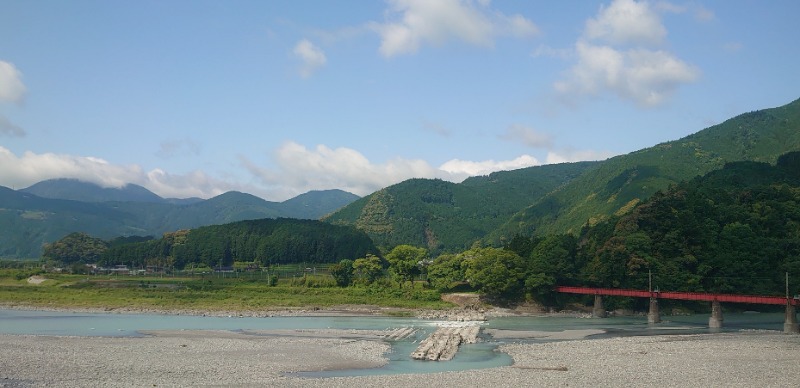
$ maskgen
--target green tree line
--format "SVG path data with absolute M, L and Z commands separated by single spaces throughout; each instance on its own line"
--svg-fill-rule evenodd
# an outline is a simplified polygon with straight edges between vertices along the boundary
M 617 288 L 647 289 L 651 272 L 655 286 L 663 290 L 769 295 L 781 294 L 784 289 L 784 272 L 800 277 L 800 152 L 780 156 L 776 165 L 754 162 L 735 162 L 704 176 L 674 185 L 632 208 L 629 212 L 583 228 L 578 235 L 513 236 L 500 247 L 476 245 L 458 253 L 446 253 L 433 258 L 427 248 L 406 244 L 397 245 L 382 255 L 365 234 L 354 229 L 311 221 L 285 220 L 257 220 L 169 233 L 158 239 L 104 246 L 95 240 L 76 235 L 73 242 L 60 241 L 47 247 L 46 252 L 70 260 L 98 257 L 101 263 L 148 264 L 154 260 L 180 268 L 189 263 L 200 263 L 209 266 L 230 265 L 237 260 L 263 264 L 331 262 L 330 273 L 337 285 L 345 287 L 354 284 L 411 287 L 421 281 L 428 287 L 444 291 L 466 288 L 477 291 L 498 302 L 511 302 L 530 299 L 557 306 L 568 297 L 552 292 L 555 285 L 578 285 Z M 76 254 L 68 253 L 71 247 L 81 247 Z

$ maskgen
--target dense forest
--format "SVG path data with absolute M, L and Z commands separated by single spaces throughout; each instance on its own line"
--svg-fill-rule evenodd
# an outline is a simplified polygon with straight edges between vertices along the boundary
M 312 191 L 282 202 L 270 202 L 246 193 L 228 192 L 206 200 L 196 199 L 165 199 L 139 186 L 129 185 L 122 188 L 103 188 L 95 184 L 67 179 L 58 179 L 41 182 L 26 189 L 16 190 L 0 186 L 0 258 L 32 258 L 41 256 L 43 246 L 74 232 L 83 232 L 95 237 L 110 239 L 116 236 L 148 235 L 157 236 L 180 229 L 189 229 L 206 225 L 223 224 L 243 220 L 271 218 L 317 219 L 357 199 L 355 195 L 339 190 Z
M 353 225 L 366 232 L 381 249 L 387 251 L 400 244 L 409 244 L 426 248 L 433 254 L 463 251 L 507 221 L 513 214 L 530 205 L 552 191 L 597 166 L 599 162 L 580 162 L 538 166 L 511 171 L 496 172 L 485 176 L 471 177 L 459 184 L 436 179 L 412 179 L 390 186 L 358 200 L 322 219 L 327 222 L 339 225 Z
M 558 305 L 571 298 L 553 293 L 554 285 L 579 285 L 618 288 L 647 289 L 651 272 L 654 286 L 662 290 L 769 295 L 780 295 L 784 289 L 784 275 L 787 271 L 794 279 L 800 274 L 800 151 L 780 156 L 775 165 L 759 162 L 734 162 L 701 177 L 673 185 L 621 214 L 583 228 L 579 234 L 517 235 L 507 240 L 502 247 L 476 245 L 456 253 L 443 253 L 434 258 L 426 247 L 401 244 L 388 251 L 379 251 L 366 234 L 352 227 L 336 226 L 320 222 L 285 219 L 248 221 L 164 234 L 164 238 L 132 242 L 130 238 L 105 242 L 76 233 L 45 248 L 48 258 L 65 262 L 96 260 L 103 265 L 120 264 L 171 266 L 180 269 L 188 265 L 227 266 L 236 261 L 254 262 L 260 265 L 288 263 L 333 263 L 330 273 L 338 285 L 382 283 L 402 287 L 416 279 L 424 279 L 429 287 L 447 291 L 466 286 L 502 303 L 533 299 L 549 305 Z M 793 282 L 791 293 L 797 293 L 800 288 Z
M 76 262 L 95 263 L 104 266 L 123 264 L 137 267 L 148 266 L 183 268 L 190 264 L 212 267 L 233 265 L 235 261 L 250 262 L 264 266 L 286 263 L 329 263 L 379 253 L 367 235 L 351 227 L 337 226 L 310 220 L 282 219 L 260 219 L 165 233 L 161 239 L 124 238 L 115 239 L 108 242 L 79 233 L 74 233 L 44 248 L 44 258 L 68 265 Z
M 781 154 L 800 150 L 800 99 L 784 106 L 745 113 L 685 137 L 601 161 L 538 166 L 470 178 L 459 184 L 432 179 L 411 179 L 377 191 L 346 206 L 322 220 L 341 225 L 353 225 L 366 232 L 381 249 L 388 250 L 399 244 L 411 244 L 427 248 L 434 255 L 460 252 L 478 243 L 487 246 L 501 246 L 513 235 L 580 234 L 584 226 L 597 224 L 628 212 L 653 195 L 674 185 L 722 168 L 726 163 L 741 161 L 774 163 Z
M 784 106 L 745 113 L 683 138 L 608 159 L 592 170 L 571 181 L 510 218 L 503 226 L 495 230 L 490 237 L 496 241 L 502 237 L 519 233 L 526 234 L 568 233 L 577 234 L 585 224 L 593 225 L 610 217 L 615 214 L 627 212 L 636 204 L 671 185 L 720 169 L 727 163 L 739 161 L 754 161 L 774 164 L 779 156 L 789 152 L 800 151 L 800 98 Z
M 586 226 L 579 235 L 514 236 L 505 244 L 502 256 L 493 248 L 476 248 L 457 254 L 440 255 L 427 269 L 429 282 L 441 289 L 448 289 L 465 280 L 488 294 L 507 300 L 530 298 L 553 305 L 565 297 L 552 293 L 553 285 L 576 285 L 621 288 L 648 289 L 650 271 L 653 276 L 653 286 L 662 290 L 769 295 L 781 295 L 785 288 L 784 277 L 787 271 L 794 279 L 800 275 L 800 152 L 780 156 L 776 165 L 756 162 L 729 163 L 721 169 L 661 191 L 626 214 L 612 217 L 593 226 Z M 793 283 L 791 293 L 800 291 L 798 285 Z

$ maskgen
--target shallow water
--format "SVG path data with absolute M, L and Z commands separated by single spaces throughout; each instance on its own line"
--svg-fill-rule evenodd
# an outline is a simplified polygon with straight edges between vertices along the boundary
M 382 368 L 358 370 L 308 372 L 297 374 L 305 377 L 342 376 L 404 373 L 426 373 L 487 368 L 512 364 L 511 356 L 495 350 L 500 344 L 514 342 L 547 342 L 553 339 L 509 338 L 498 340 L 481 333 L 482 342 L 462 346 L 453 360 L 440 362 L 420 361 L 409 358 L 418 343 L 436 329 L 436 322 L 411 318 L 375 317 L 214 317 L 146 314 L 81 313 L 0 309 L 0 334 L 127 337 L 142 336 L 141 331 L 160 330 L 225 330 L 229 331 L 295 329 L 346 329 L 381 330 L 413 326 L 418 331 L 409 338 L 391 342 L 391 351 L 386 355 L 390 362 Z M 600 319 L 548 316 L 544 317 L 507 317 L 490 319 L 481 326 L 486 329 L 551 332 L 592 329 L 605 331 L 590 338 L 648 335 L 709 333 L 708 315 L 690 315 L 686 316 L 664 316 L 662 324 L 648 325 L 645 317 L 615 317 Z M 724 331 L 753 330 L 783 330 L 784 313 L 768 313 L 734 314 L 724 315 Z

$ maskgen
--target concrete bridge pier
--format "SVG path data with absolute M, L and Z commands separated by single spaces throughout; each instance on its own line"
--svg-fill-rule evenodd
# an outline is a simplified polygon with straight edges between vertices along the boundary
M 595 294 L 592 316 L 595 318 L 606 318 L 607 314 L 603 304 L 602 295 Z
M 658 302 L 657 298 L 651 297 L 650 302 L 648 314 L 648 324 L 655 324 L 661 322 L 660 317 Z
M 784 333 L 791 334 L 800 333 L 800 327 L 798 324 L 795 306 L 788 301 L 787 300 L 786 308 L 784 328 Z
M 709 328 L 722 328 L 723 324 L 723 319 L 721 306 L 718 300 L 714 300 L 712 303 L 712 307 L 711 316 L 709 319 Z

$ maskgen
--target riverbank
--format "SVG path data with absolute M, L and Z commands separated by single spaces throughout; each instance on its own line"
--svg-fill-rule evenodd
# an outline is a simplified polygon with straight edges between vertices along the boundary
M 50 386 L 73 387 L 87 386 L 128 387 L 157 386 L 225 386 L 368 387 L 470 386 L 795 386 L 800 376 L 800 337 L 772 332 L 754 332 L 614 338 L 543 343 L 507 344 L 498 349 L 513 356 L 514 365 L 488 369 L 420 375 L 389 375 L 319 378 L 299 378 L 293 372 L 379 367 L 387 362 L 384 354 L 390 347 L 380 340 L 323 336 L 255 336 L 244 333 L 209 331 L 173 331 L 142 338 L 63 337 L 0 335 L 3 356 L 0 360 L 0 386 Z

